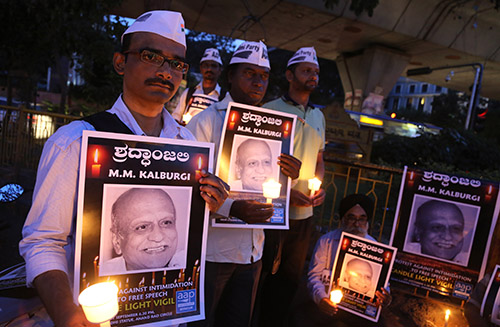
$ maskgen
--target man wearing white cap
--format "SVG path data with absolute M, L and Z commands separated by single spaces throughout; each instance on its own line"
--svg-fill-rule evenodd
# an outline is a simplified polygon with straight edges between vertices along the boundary
M 179 102 L 172 115 L 177 121 L 183 124 L 188 123 L 189 119 L 197 114 L 214 102 L 218 101 L 221 95 L 221 88 L 217 82 L 222 70 L 223 64 L 218 49 L 212 48 L 205 49 L 205 51 L 200 61 L 200 70 L 203 80 L 198 84 L 185 90 L 180 97 Z
M 261 259 L 263 250 L 264 238 L 264 233 L 262 229 L 247 229 L 213 228 L 209 227 L 206 259 L 205 304 L 207 321 L 196 325 L 211 326 L 248 326 L 250 322 L 262 265 Z M 198 140 L 215 143 L 217 155 L 224 120 L 229 102 L 233 101 L 249 105 L 259 105 L 264 97 L 268 84 L 270 66 L 266 46 L 261 42 L 243 42 L 234 53 L 227 69 L 227 77 L 230 85 L 228 93 L 222 101 L 214 104 L 196 116 L 188 123 L 187 128 L 192 131 Z M 255 223 L 262 222 L 272 216 L 273 210 L 272 205 L 254 201 L 236 200 L 226 200 L 225 206 L 230 206 L 230 215 L 239 218 L 248 223 Z M 284 174 L 293 178 L 299 176 L 300 162 L 292 156 L 281 154 L 279 164 Z
M 313 226 L 313 207 L 323 203 L 325 196 L 325 191 L 321 189 L 311 196 L 308 187 L 308 180 L 316 177 L 322 180 L 324 173 L 323 151 L 325 146 L 325 119 L 323 113 L 310 102 L 310 95 L 318 85 L 319 79 L 319 65 L 314 47 L 303 47 L 296 52 L 288 62 L 285 76 L 289 83 L 288 93 L 283 96 L 264 105 L 267 108 L 297 115 L 298 119 L 294 136 L 294 156 L 301 160 L 302 164 L 297 184 L 291 189 L 290 210 L 290 230 L 286 231 L 282 250 L 280 267 L 275 275 L 270 275 L 265 279 L 262 298 L 263 302 L 261 324 L 264 320 L 264 326 L 278 326 L 288 314 L 288 309 L 302 274 Z
M 193 134 L 183 127 L 179 126 L 164 107 L 164 103 L 168 102 L 175 93 L 188 67 L 184 60 L 186 48 L 183 19 L 180 13 L 167 11 L 152 11 L 142 15 L 127 29 L 122 37 L 122 51 L 114 54 L 113 63 L 116 72 L 123 77 L 123 93 L 109 110 L 69 124 L 60 128 L 45 144 L 39 165 L 32 206 L 23 229 L 23 238 L 20 244 L 20 252 L 26 260 L 27 282 L 28 286 L 35 286 L 48 312 L 56 326 L 98 326 L 89 323 L 80 309 L 73 302 L 73 296 L 69 282 L 72 271 L 71 267 L 73 262 L 77 188 L 80 152 L 83 130 L 96 130 L 181 139 L 194 140 Z M 211 174 L 203 173 L 201 194 L 212 211 L 216 211 L 227 197 L 223 182 Z

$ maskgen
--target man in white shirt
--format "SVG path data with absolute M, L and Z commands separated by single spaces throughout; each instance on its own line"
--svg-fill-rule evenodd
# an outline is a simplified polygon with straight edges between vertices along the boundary
M 191 118 L 206 108 L 211 104 L 218 101 L 221 95 L 221 88 L 217 82 L 223 68 L 221 57 L 218 49 L 212 48 L 205 49 L 205 51 L 203 56 L 200 61 L 200 71 L 202 75 L 202 81 L 194 87 L 187 88 L 182 94 L 180 98 L 177 106 L 172 113 L 172 115 L 176 121 L 184 125 L 188 123 Z
M 73 301 L 73 296 L 69 281 L 72 274 L 72 265 L 74 254 L 74 237 L 76 218 L 77 190 L 80 152 L 83 130 L 95 130 L 93 125 L 80 119 L 62 127 L 46 142 L 39 165 L 32 206 L 23 229 L 23 238 L 20 243 L 20 252 L 26 262 L 27 284 L 36 288 L 41 299 L 56 326 L 98 326 L 88 322 L 80 308 Z M 176 92 L 183 75 L 188 71 L 188 66 L 184 61 L 186 48 L 183 18 L 180 13 L 167 11 L 152 11 L 142 15 L 127 29 L 122 37 L 122 51 L 114 54 L 113 63 L 116 72 L 123 77 L 123 93 L 106 113 L 112 125 L 118 125 L 134 134 L 181 139 L 194 140 L 193 135 L 186 129 L 178 125 L 164 107 Z M 212 174 L 203 173 L 201 180 L 201 195 L 207 203 L 211 211 L 216 211 L 228 195 L 222 182 Z
M 209 227 L 207 244 L 205 294 L 206 322 L 195 324 L 205 326 L 248 326 L 251 319 L 262 264 L 261 260 L 264 242 L 264 233 L 262 228 L 247 229 L 235 228 L 215 228 Z M 259 105 L 264 97 L 268 84 L 270 65 L 265 44 L 261 42 L 243 42 L 233 55 L 227 70 L 230 89 L 225 98 L 206 109 L 191 120 L 187 127 L 196 137 L 198 141 L 214 142 L 217 154 L 222 132 L 222 128 L 229 102 L 233 101 L 249 105 Z M 235 200 L 231 205 L 230 214 L 250 224 L 262 222 L 271 217 L 273 212 L 272 205 L 255 201 Z M 293 179 L 299 177 L 300 161 L 289 155 L 281 154 L 279 158 L 279 164 L 282 172 Z

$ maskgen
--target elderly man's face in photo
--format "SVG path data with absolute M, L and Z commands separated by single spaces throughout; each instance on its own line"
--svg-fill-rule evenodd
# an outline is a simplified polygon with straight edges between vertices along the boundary
M 345 232 L 353 234 L 357 236 L 365 237 L 367 234 L 369 225 L 368 220 L 367 214 L 363 208 L 357 203 L 355 206 L 348 210 L 342 219 L 343 223 L 343 229 Z
M 452 204 L 443 202 L 432 206 L 420 212 L 424 217 L 417 217 L 417 220 L 421 219 L 417 227 L 422 253 L 448 260 L 453 260 L 458 253 L 462 250 L 464 237 L 463 233 L 464 229 L 464 218 L 459 208 Z
M 164 192 L 160 190 L 150 189 L 133 189 L 131 193 L 127 194 L 124 198 L 120 199 L 116 211 L 116 217 L 118 224 L 118 235 L 113 234 L 113 242 L 117 253 L 123 255 L 127 266 L 127 270 L 134 270 L 166 267 L 176 251 L 178 239 L 176 227 L 176 217 L 174 204 L 169 196 Z
M 349 288 L 359 293 L 366 294 L 372 287 L 372 282 L 373 272 L 371 266 L 367 262 L 357 259 L 353 259 L 346 265 L 346 280 L 349 286 Z
M 243 189 L 262 191 L 262 184 L 272 177 L 273 170 L 272 165 L 272 154 L 268 145 L 264 141 L 254 140 L 247 140 L 240 144 L 237 154 L 236 162 L 237 178 L 241 179 Z

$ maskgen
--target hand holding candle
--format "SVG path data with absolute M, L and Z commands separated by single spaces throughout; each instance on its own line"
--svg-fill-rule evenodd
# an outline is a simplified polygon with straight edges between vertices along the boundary
M 338 289 L 331 291 L 330 296 L 330 300 L 335 304 L 341 303 L 340 302 L 343 296 L 342 291 Z
M 308 182 L 308 187 L 310 190 L 310 197 L 313 197 L 316 191 L 317 191 L 320 189 L 322 181 L 316 177 L 312 179 L 309 179 Z
M 82 307 L 87 320 L 93 323 L 98 323 L 102 327 L 106 327 L 110 326 L 110 321 L 118 312 L 118 287 L 112 282 L 101 282 L 93 285 L 87 288 L 80 293 L 78 300 Z
M 263 195 L 266 199 L 267 203 L 272 203 L 272 199 L 274 199 L 279 198 L 280 194 L 281 184 L 277 182 L 272 179 L 271 179 L 261 185 L 263 185 Z

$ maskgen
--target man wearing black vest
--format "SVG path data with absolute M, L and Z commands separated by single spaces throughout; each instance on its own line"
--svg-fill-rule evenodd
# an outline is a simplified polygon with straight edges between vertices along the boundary
M 80 150 L 83 130 L 101 130 L 169 138 L 194 140 L 193 135 L 186 129 L 178 125 L 163 106 L 176 92 L 183 75 L 187 72 L 188 66 L 184 61 L 186 48 L 183 19 L 180 13 L 165 11 L 152 11 L 142 15 L 127 29 L 122 37 L 122 51 L 114 55 L 113 64 L 117 73 L 123 76 L 123 92 L 110 110 L 86 120 L 76 121 L 59 129 L 45 144 L 39 165 L 32 206 L 23 229 L 23 239 L 20 243 L 20 251 L 26 262 L 27 284 L 36 288 L 51 318 L 56 326 L 97 326 L 88 322 L 80 308 L 74 303 L 70 283 L 72 271 L 79 163 Z M 200 192 L 212 212 L 216 211 L 227 197 L 227 193 L 224 183 L 211 174 L 202 173 Z

